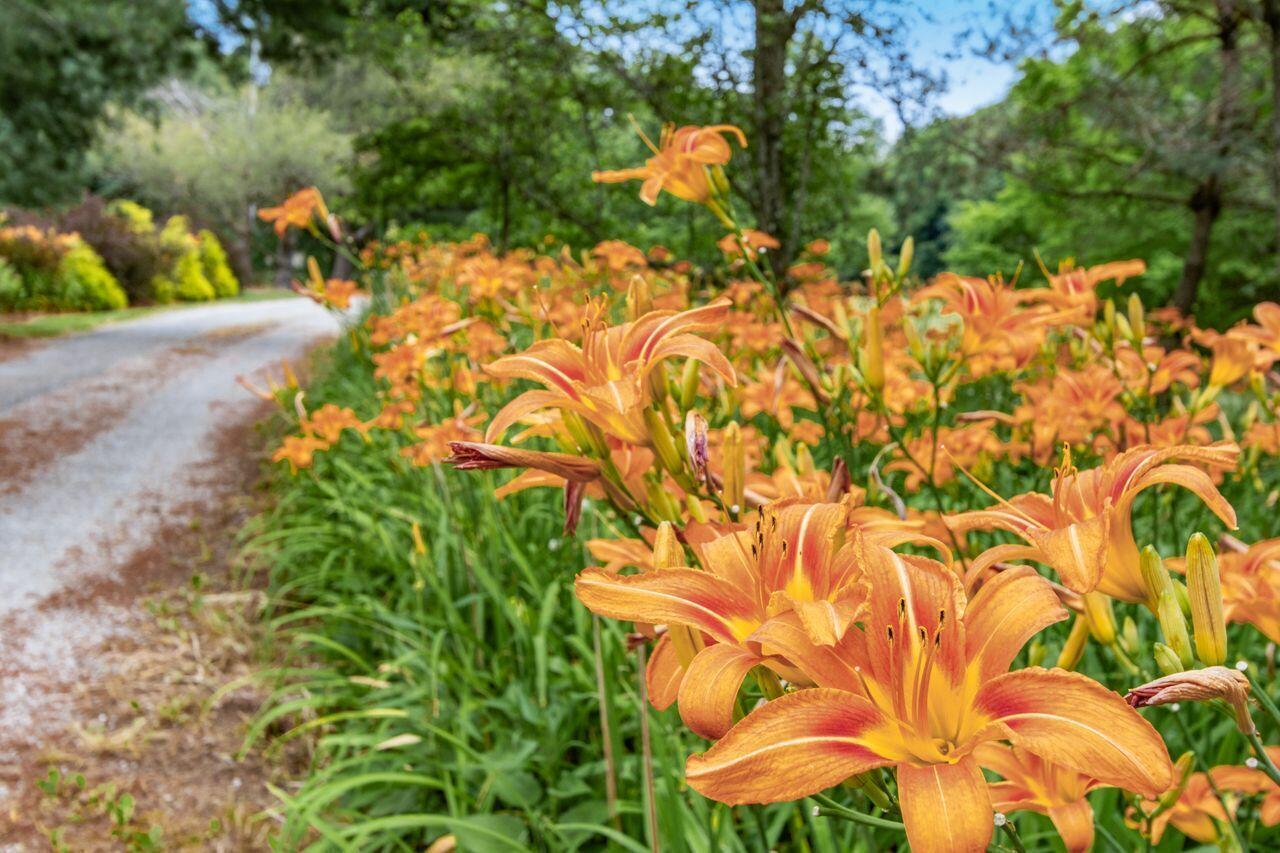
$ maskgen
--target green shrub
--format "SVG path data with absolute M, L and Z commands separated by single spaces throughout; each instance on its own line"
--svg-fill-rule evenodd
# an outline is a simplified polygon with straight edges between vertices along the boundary
M 200 256 L 205 276 L 212 286 L 217 298 L 235 297 L 239 291 L 239 284 L 229 265 L 225 250 L 215 234 L 206 229 L 200 231 L 198 235 Z
M 128 303 L 127 296 L 96 251 L 84 241 L 77 241 L 62 258 L 53 281 L 54 290 L 49 307 L 61 310 L 108 310 L 124 308 Z
M 156 230 L 152 211 L 142 205 L 130 200 L 118 200 L 113 202 L 107 207 L 108 213 L 127 222 L 134 233 L 141 234 L 153 234 Z
M 59 231 L 77 234 L 96 251 L 124 290 L 131 304 L 153 301 L 153 281 L 157 274 L 171 267 L 174 259 L 165 250 L 155 232 L 148 210 L 130 202 L 116 202 L 109 205 L 99 196 L 87 196 L 81 203 L 67 210 L 56 219 Z
M 21 303 L 25 294 L 23 278 L 14 266 L 2 257 L 0 257 L 0 310 L 11 308 Z
M 198 247 L 193 249 L 179 257 L 173 271 L 174 295 L 179 301 L 211 301 L 217 297 L 214 287 L 205 275 Z

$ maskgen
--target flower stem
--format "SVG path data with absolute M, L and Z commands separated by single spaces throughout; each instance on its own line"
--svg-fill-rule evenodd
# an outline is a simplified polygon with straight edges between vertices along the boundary
M 816 794 L 812 797 L 820 804 L 815 813 L 820 816 L 838 817 L 853 822 L 874 827 L 905 831 L 905 825 L 899 822 L 869 815 L 846 808 L 824 794 Z
M 1246 735 L 1256 755 L 1260 769 L 1275 783 L 1280 787 L 1280 771 L 1267 753 L 1256 730 Z

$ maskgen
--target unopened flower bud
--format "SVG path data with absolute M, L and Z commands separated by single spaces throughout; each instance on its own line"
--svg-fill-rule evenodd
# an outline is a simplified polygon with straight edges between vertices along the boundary
M 1098 643 L 1109 647 L 1116 640 L 1116 625 L 1109 596 L 1095 590 L 1083 595 L 1084 611 L 1088 621 L 1090 632 Z
M 1190 639 L 1185 618 L 1174 593 L 1170 588 L 1160 595 L 1157 605 L 1157 616 L 1166 645 L 1176 653 L 1183 669 L 1190 667 L 1193 661 Z
M 1077 666 L 1083 654 L 1086 642 L 1089 636 L 1089 622 L 1086 617 L 1082 616 L 1076 618 L 1061 651 L 1056 665 L 1063 669 L 1072 670 Z
M 674 475 L 679 474 L 683 469 L 683 464 L 671 433 L 660 413 L 651 408 L 646 408 L 643 415 L 652 448 L 660 463 L 670 472 Z
M 732 422 L 725 428 L 722 445 L 723 495 L 723 502 L 730 506 L 743 506 L 745 502 L 745 480 L 746 474 L 745 455 L 740 428 L 736 422 Z
M 681 374 L 680 397 L 680 406 L 684 411 L 693 407 L 700 384 L 700 363 L 691 357 L 686 361 Z
M 1166 674 L 1173 674 L 1183 671 L 1183 666 L 1176 652 L 1165 644 L 1157 641 L 1153 645 L 1153 657 L 1160 671 Z
M 1168 810 L 1179 799 L 1194 769 L 1194 753 L 1189 751 L 1183 753 L 1174 764 L 1174 785 L 1159 798 L 1157 807 Z
M 795 470 L 798 475 L 802 476 L 807 476 L 813 473 L 815 469 L 815 465 L 813 461 L 812 455 L 807 445 L 802 445 L 795 451 Z
M 1148 545 L 1141 550 L 1139 563 L 1141 574 L 1147 591 L 1149 604 L 1153 610 L 1158 601 L 1160 596 L 1166 589 L 1170 588 L 1170 580 L 1169 575 L 1158 552 L 1152 546 Z
M 1122 629 L 1119 635 L 1119 642 L 1122 648 L 1128 655 L 1132 657 L 1137 655 L 1140 641 L 1136 621 L 1130 616 L 1126 616 L 1123 621 L 1122 625 Z
M 1208 665 L 1220 665 L 1225 662 L 1227 654 L 1227 641 L 1219 572 L 1215 555 L 1207 538 L 1202 533 L 1195 533 L 1190 539 L 1186 554 L 1186 568 L 1187 590 L 1190 603 L 1194 642 L 1197 655 L 1202 662 Z
M 651 292 L 648 280 L 644 276 L 636 275 L 632 278 L 627 290 L 626 299 L 627 316 L 629 320 L 634 321 L 648 312 L 652 309 L 652 301 Z
M 1103 321 L 1105 326 L 1110 333 L 1114 336 L 1115 328 L 1116 308 L 1113 300 L 1107 299 L 1103 304 Z
M 1128 303 L 1128 319 L 1135 341 L 1141 341 L 1145 336 L 1145 327 L 1144 308 L 1141 300 L 1137 293 L 1131 293 Z
M 659 524 L 654 541 L 653 547 L 652 564 L 655 569 L 665 569 L 683 566 L 687 565 L 683 548 L 679 542 L 673 523 L 664 521 Z
M 914 253 L 914 240 L 912 236 L 908 236 L 903 243 L 900 252 L 899 261 L 896 272 L 896 277 L 900 280 L 906 277 L 910 269 Z
M 868 263 L 869 268 L 873 271 L 882 264 L 882 249 L 880 236 L 877 229 L 873 228 L 868 232 L 867 239 Z
M 1235 669 L 1218 666 L 1203 669 L 1186 671 L 1165 676 L 1131 690 L 1126 694 L 1125 699 L 1132 707 L 1139 708 L 1188 701 L 1206 701 L 1221 699 L 1228 703 L 1235 713 L 1237 724 L 1242 733 L 1251 734 L 1255 731 L 1248 705 L 1250 683 L 1247 677 Z
M 868 312 L 864 322 L 863 335 L 863 346 L 860 355 L 860 369 L 869 388 L 878 393 L 884 386 L 885 378 L 883 356 L 883 331 L 880 318 L 880 308 L 874 305 Z

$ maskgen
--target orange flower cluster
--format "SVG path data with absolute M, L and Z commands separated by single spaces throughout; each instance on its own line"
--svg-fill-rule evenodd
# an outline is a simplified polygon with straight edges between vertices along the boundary
M 645 680 L 655 709 L 675 705 L 689 730 L 713 743 L 687 760 L 686 779 L 698 793 L 731 805 L 799 800 L 845 782 L 903 827 L 913 851 L 984 850 L 1009 811 L 1047 814 L 1069 850 L 1087 850 L 1095 837 L 1090 791 L 1110 786 L 1130 793 L 1129 822 L 1154 843 L 1170 824 L 1198 841 L 1221 837 L 1240 799 L 1224 801 L 1211 786 L 1267 798 L 1263 821 L 1280 818 L 1280 800 L 1265 752 L 1260 778 L 1222 768 L 1195 773 L 1169 759 L 1169 730 L 1158 731 L 1112 688 L 1134 689 L 1159 672 L 1183 673 L 1193 700 L 1223 698 L 1244 706 L 1243 692 L 1219 697 L 1227 623 L 1245 623 L 1280 642 L 1280 541 L 1271 530 L 1246 529 L 1219 558 L 1196 542 L 1176 579 L 1150 544 L 1183 544 L 1202 525 L 1253 525 L 1280 482 L 1280 304 L 1259 304 L 1252 320 L 1219 334 L 1185 319 L 1147 312 L 1135 296 L 1116 306 L 1116 288 L 1146 269 L 1140 260 L 1044 272 L 1041 284 L 945 275 L 923 284 L 912 277 L 910 241 L 891 265 L 874 231 L 867 240 L 868 269 L 855 281 L 842 281 L 825 263 L 830 246 L 817 240 L 779 281 L 755 262 L 779 242 L 735 223 L 727 189 L 731 126 L 667 128 L 644 167 L 594 175 L 597 181 L 643 180 L 641 199 L 652 205 L 661 191 L 706 207 L 729 232 L 719 241 L 727 262 L 718 275 L 612 240 L 578 254 L 494 253 L 485 238 L 450 244 L 423 239 L 365 248 L 366 276 L 396 285 L 397 303 L 351 332 L 380 385 L 363 414 L 327 406 L 306 414 L 276 457 L 304 469 L 348 431 L 393 433 L 398 457 L 420 467 L 447 462 L 462 470 L 518 469 L 496 497 L 534 486 L 563 489 L 568 533 L 589 510 L 633 534 L 587 543 L 601 565 L 584 569 L 573 584 L 579 601 L 597 615 L 634 623 L 652 646 Z M 302 220 L 303 201 L 278 208 L 276 222 Z M 1097 645 L 1089 676 L 1077 671 L 1089 640 Z

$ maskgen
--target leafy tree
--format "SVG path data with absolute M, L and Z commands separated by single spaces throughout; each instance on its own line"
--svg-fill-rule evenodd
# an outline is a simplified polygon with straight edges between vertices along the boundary
M 974 261 L 980 245 L 993 238 L 1010 253 L 1005 258 L 1025 258 L 1030 245 L 1010 245 L 1019 230 L 993 227 L 1015 218 L 1041 248 L 1069 243 L 1089 261 L 1129 255 L 1156 259 L 1155 285 L 1182 311 L 1192 310 L 1204 281 L 1216 292 L 1237 293 L 1242 301 L 1276 280 L 1262 257 L 1273 249 L 1265 217 L 1275 203 L 1267 196 L 1262 111 L 1255 95 L 1267 90 L 1263 52 L 1244 5 L 1233 0 L 1190 0 L 1155 4 L 1117 4 L 1105 11 L 1078 3 L 1064 4 L 1057 25 L 1059 41 L 1071 49 L 1028 61 L 1007 100 L 1009 144 L 968 148 L 1002 171 L 1006 186 L 993 201 L 968 207 L 956 217 L 957 247 L 947 259 Z M 1221 304 L 1212 299 L 1201 301 L 1222 317 Z M 1170 274 L 1170 253 L 1180 258 L 1176 274 Z M 1242 242 L 1223 240 L 1226 235 L 1245 235 Z
M 335 128 L 330 114 L 300 103 L 275 87 L 209 90 L 174 81 L 156 96 L 162 108 L 157 122 L 133 113 L 120 116 L 118 131 L 108 135 L 98 149 L 96 161 L 100 177 L 110 194 L 135 198 L 165 213 L 187 213 L 225 237 L 240 279 L 250 281 L 252 237 L 259 228 L 255 213 L 259 206 L 275 203 L 293 191 L 312 184 L 333 196 L 348 189 L 345 173 L 351 154 L 350 136 Z
M 0 202 L 23 205 L 45 205 L 73 198 L 85 181 L 85 154 L 97 135 L 102 117 L 110 104 L 135 104 L 145 91 L 192 51 L 193 43 L 183 0 L 97 0 L 87 3 L 76 0 L 7 0 L 0 4 Z

